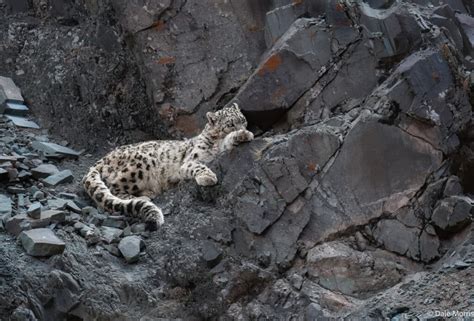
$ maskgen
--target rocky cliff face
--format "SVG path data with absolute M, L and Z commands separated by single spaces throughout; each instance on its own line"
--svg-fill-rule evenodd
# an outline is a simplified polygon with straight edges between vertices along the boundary
M 0 1 L 3 16 L 0 55 L 4 59 L 0 72 L 13 77 L 43 127 L 92 152 L 115 144 L 151 136 L 182 138 L 196 134 L 205 122 L 204 112 L 238 101 L 257 139 L 224 155 L 211 165 L 220 178 L 217 186 L 203 189 L 188 181 L 154 200 L 164 209 L 167 224 L 156 233 L 143 232 L 139 224 L 97 213 L 80 194 L 77 181 L 91 160 L 85 156 L 59 165 L 72 168 L 77 180 L 60 188 L 43 188 L 47 205 L 63 191 L 79 193 L 72 198 L 78 208 L 61 203 L 66 216 L 62 221 L 49 226 L 65 243 L 64 253 L 43 260 L 27 256 L 9 235 L 1 231 L 0 303 L 0 315 L 7 320 L 147 320 L 169 319 L 268 320 L 315 320 L 340 317 L 374 319 L 427 318 L 446 311 L 472 311 L 474 306 L 473 277 L 474 249 L 472 223 L 474 162 L 472 125 L 474 46 L 474 9 L 471 1 L 373 1 L 245 1 L 176 0 L 172 1 Z M 14 204 L 7 219 L 11 222 L 25 211 L 10 186 L 27 187 L 25 197 L 34 198 L 30 185 L 39 186 L 34 179 L 0 184 L 4 199 Z M 23 139 L 3 142 L 3 154 L 30 153 L 28 143 L 35 138 L 15 129 L 4 130 Z M 145 248 L 136 263 L 126 264 L 125 243 L 140 250 L 140 243 L 122 237 L 134 234 L 144 239 Z

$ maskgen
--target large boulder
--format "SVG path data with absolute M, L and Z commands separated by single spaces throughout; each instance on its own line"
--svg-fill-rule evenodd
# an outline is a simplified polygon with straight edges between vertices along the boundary
M 306 259 L 309 276 L 318 280 L 319 284 L 325 288 L 360 298 L 366 298 L 377 292 L 392 286 L 400 281 L 406 272 L 402 266 L 379 257 L 373 257 L 371 254 L 357 251 L 340 242 L 329 242 L 315 247 L 310 250 Z

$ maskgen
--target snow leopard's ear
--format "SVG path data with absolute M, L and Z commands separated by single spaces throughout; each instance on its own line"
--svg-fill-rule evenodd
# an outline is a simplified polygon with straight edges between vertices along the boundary
M 240 111 L 239 105 L 237 103 L 233 103 L 232 106 L 233 108 L 239 111 Z
M 215 113 L 211 112 L 207 112 L 206 115 L 208 122 L 210 125 L 214 125 L 216 122 L 216 117 Z

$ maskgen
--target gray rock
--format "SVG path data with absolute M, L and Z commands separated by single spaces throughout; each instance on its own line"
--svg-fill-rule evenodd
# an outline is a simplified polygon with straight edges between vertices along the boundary
M 222 257 L 222 250 L 213 242 L 208 241 L 204 241 L 201 247 L 201 250 L 202 256 L 204 260 L 210 268 L 211 268 L 217 265 L 220 261 Z
M 40 218 L 42 206 L 41 203 L 37 202 L 31 204 L 27 210 L 27 214 L 32 218 L 36 219 Z
M 105 226 L 117 228 L 121 229 L 125 228 L 126 224 L 125 220 L 124 222 L 125 217 L 121 216 L 107 216 L 105 220 L 103 221 L 102 225 Z
M 18 186 L 8 186 L 7 189 L 8 193 L 13 194 L 24 194 L 26 193 L 26 189 L 24 187 Z
M 293 3 L 277 8 L 266 13 L 265 36 L 266 44 L 269 49 L 289 28 L 293 22 L 306 13 L 305 7 L 299 3 Z
M 14 102 L 18 102 L 23 103 L 24 100 L 20 90 L 15 84 L 11 78 L 4 77 L 0 76 L 0 86 L 6 96 L 7 99 Z M 15 2 L 16 4 L 16 1 L 8 1 L 11 3 Z M 20 2 L 26 2 L 24 1 L 17 1 Z
M 420 41 L 421 32 L 422 24 L 417 24 L 413 16 L 403 14 L 405 9 L 393 10 L 375 10 L 365 2 L 359 2 L 360 18 L 359 23 L 365 27 L 364 30 L 366 37 L 373 38 L 372 46 L 376 56 L 380 58 L 386 58 L 405 54 Z
M 54 143 L 46 142 L 34 141 L 32 144 L 33 148 L 38 151 L 43 153 L 46 157 L 60 158 L 64 157 L 68 157 L 77 158 L 80 154 L 80 153 L 69 148 Z
M 311 303 L 305 308 L 304 321 L 326 320 L 330 320 L 325 315 L 321 306 L 316 303 Z
M 58 210 L 45 210 L 47 211 L 42 211 L 40 217 L 41 220 L 48 220 L 52 222 L 60 222 L 60 223 L 65 221 L 66 214 L 64 211 Z
M 23 246 L 27 254 L 34 256 L 49 256 L 57 254 L 61 254 L 65 248 L 65 243 L 56 236 L 52 230 L 45 228 L 39 228 L 27 231 L 23 231 L 20 235 L 20 239 Z
M 456 14 L 456 18 L 462 32 L 463 40 L 464 38 L 464 43 L 466 46 L 466 53 L 472 55 L 470 56 L 474 56 L 474 18 L 472 17 L 467 14 Z
M 420 230 L 417 228 L 409 228 L 397 220 L 381 220 L 376 226 L 373 234 L 376 241 L 387 250 L 416 259 L 419 259 L 420 255 L 419 246 L 419 238 Z
M 120 250 L 119 250 L 117 245 L 113 244 L 102 244 L 102 247 L 106 249 L 108 252 L 117 257 L 120 257 L 121 255 L 121 254 Z
M 49 164 L 43 164 L 31 169 L 33 176 L 33 177 L 37 179 L 46 178 L 49 176 L 59 173 L 59 171 L 55 165 Z
M 444 196 L 452 196 L 461 195 L 463 191 L 462 188 L 459 178 L 460 177 L 454 176 L 450 176 L 447 181 L 443 192 Z
M 19 307 L 15 309 L 10 318 L 11 321 L 38 321 L 34 314 L 31 310 L 24 307 Z
M 64 192 L 60 192 L 58 195 L 59 198 L 67 199 L 69 200 L 73 200 L 79 197 L 78 196 L 77 194 Z
M 103 239 L 107 244 L 114 243 L 119 241 L 119 239 L 123 233 L 123 230 L 117 228 L 101 226 L 103 227 L 100 228 L 101 236 Z
M 17 116 L 7 115 L 6 114 L 7 119 L 11 120 L 13 123 L 15 125 L 19 127 L 30 128 L 34 129 L 38 129 L 40 128 L 38 124 L 33 121 L 27 119 L 27 118 Z
M 329 242 L 317 246 L 310 250 L 307 257 L 307 262 L 308 274 L 316 279 L 325 288 L 360 298 L 366 298 L 371 296 L 377 292 L 392 286 L 400 281 L 405 273 L 404 268 L 396 263 L 387 260 L 380 257 L 372 257 L 370 252 L 361 252 L 353 250 L 344 244 L 339 242 Z
M 344 144 L 332 164 L 323 177 L 318 180 L 318 184 L 310 201 L 313 215 L 303 235 L 304 240 L 317 242 L 334 233 L 345 230 L 350 226 L 367 224 L 371 219 L 378 217 L 385 213 L 393 213 L 408 204 L 409 200 L 425 183 L 426 178 L 441 165 L 442 154 L 423 140 L 408 134 L 394 126 L 385 125 L 370 117 L 367 119 L 358 121 L 345 137 Z
M 18 236 L 23 230 L 27 230 L 31 228 L 31 222 L 26 214 L 18 214 L 14 216 L 9 218 L 5 221 L 5 229 L 11 234 Z
M 41 191 L 37 191 L 33 194 L 33 198 L 36 200 L 41 200 L 45 199 L 45 193 Z
M 6 103 L 5 114 L 16 116 L 21 116 L 19 117 L 25 116 L 27 115 L 29 111 L 28 107 L 23 104 L 10 102 L 8 102 Z
M 11 199 L 7 196 L 3 194 L 0 194 L 0 216 L 5 217 L 3 216 L 10 215 L 11 215 L 12 211 L 12 203 Z
M 256 121 L 262 127 L 268 126 L 281 117 L 285 110 L 292 106 L 303 93 L 313 86 L 314 82 L 320 77 L 320 72 L 326 68 L 333 55 L 345 49 L 357 37 L 357 31 L 347 27 L 347 34 L 343 36 L 338 33 L 331 33 L 328 27 L 319 20 L 302 18 L 296 20 L 281 38 L 275 44 L 252 75 L 242 87 L 237 94 L 234 101 L 239 103 L 242 110 L 246 112 L 247 118 L 251 121 Z M 340 46 L 336 49 L 330 44 L 334 42 Z
M 118 248 L 128 263 L 133 263 L 138 261 L 140 254 L 141 250 L 144 248 L 144 244 L 141 238 L 137 236 L 129 236 L 124 238 L 119 242 Z
M 439 205 L 434 209 L 431 219 L 434 226 L 444 232 L 448 232 L 452 233 L 460 230 L 470 223 L 472 221 L 470 212 L 472 208 L 471 200 L 465 197 L 457 196 L 452 196 L 441 201 Z
M 47 177 L 47 178 L 43 179 L 43 183 L 48 186 L 54 187 L 60 184 L 70 183 L 73 181 L 74 177 L 71 171 L 69 170 L 64 170 L 58 173 Z
M 438 237 L 427 232 L 429 231 L 425 229 L 420 236 L 419 242 L 420 254 L 420 258 L 422 262 L 430 263 L 441 256 L 440 249 L 440 242 Z

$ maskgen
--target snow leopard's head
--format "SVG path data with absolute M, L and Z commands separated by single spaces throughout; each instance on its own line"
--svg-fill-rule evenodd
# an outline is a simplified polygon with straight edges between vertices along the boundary
M 208 121 L 206 128 L 213 131 L 217 136 L 221 137 L 225 137 L 228 133 L 242 129 L 245 129 L 247 126 L 247 121 L 245 117 L 240 110 L 238 105 L 234 102 L 231 106 L 227 107 L 215 112 L 209 112 L 206 114 Z

